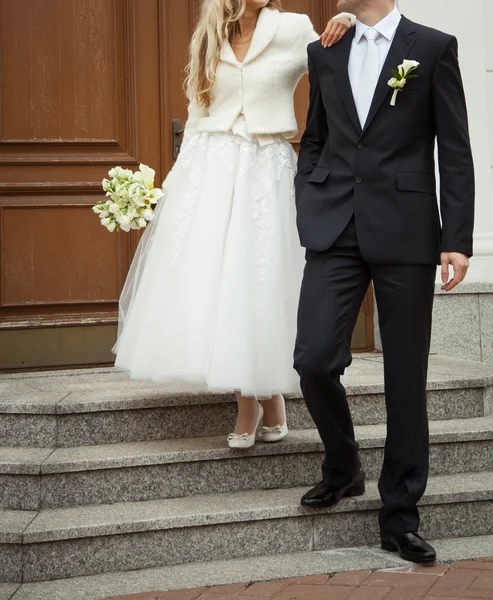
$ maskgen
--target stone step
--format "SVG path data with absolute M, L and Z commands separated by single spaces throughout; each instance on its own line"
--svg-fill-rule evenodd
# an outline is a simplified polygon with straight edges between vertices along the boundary
M 348 571 L 384 569 L 390 572 L 404 569 L 409 570 L 414 566 L 402 560 L 395 554 L 382 551 L 377 545 L 363 548 L 342 548 L 313 552 L 304 552 L 194 563 L 96 575 L 42 582 L 18 584 L 0 584 L 0 600 L 91 600 L 100 600 L 104 598 L 149 593 L 149 599 L 157 597 L 150 592 L 177 590 L 202 587 L 296 578 Z M 472 537 L 430 540 L 437 551 L 439 563 L 444 563 L 481 558 L 493 557 L 493 535 Z M 192 598 L 195 594 L 181 591 L 174 598 Z M 410 599 L 413 595 L 410 589 L 403 597 Z M 430 574 L 436 573 L 435 569 L 430 569 Z M 422 569 L 421 574 L 429 573 Z
M 378 543 L 378 525 L 377 514 L 380 504 L 376 481 L 369 481 L 366 495 L 352 499 L 346 499 L 334 508 L 311 511 L 300 506 L 299 501 L 306 488 L 239 492 L 193 496 L 187 498 L 46 510 L 40 512 L 18 511 L 0 511 L 0 582 L 38 581 L 197 562 L 372 545 Z M 422 532 L 428 539 L 493 535 L 493 471 L 480 473 L 432 477 L 421 504 Z
M 186 396 L 166 395 L 161 385 L 131 380 L 127 375 L 114 369 L 75 370 L 0 376 L 0 446 L 39 447 L 66 447 L 203 436 L 227 435 L 233 426 L 236 412 L 234 397 L 229 395 L 192 395 Z M 480 417 L 490 413 L 493 402 L 493 375 L 488 365 L 433 355 L 430 360 L 429 383 L 429 413 L 432 420 L 456 419 Z M 355 424 L 364 425 L 384 423 L 385 416 L 382 357 L 377 354 L 357 355 L 348 372 L 347 383 L 349 400 Z M 313 424 L 302 399 L 293 397 L 287 402 L 288 418 L 292 429 L 309 429 Z
M 160 499 L 238 490 L 285 488 L 316 484 L 320 478 L 320 468 L 323 458 L 323 447 L 316 429 L 291 431 L 289 437 L 277 444 L 257 443 L 253 450 L 233 451 L 228 448 L 225 437 L 209 437 L 56 449 L 0 448 L 0 507 L 12 509 L 33 510 L 81 505 Z M 493 470 L 493 416 L 472 419 L 436 421 L 430 423 L 431 443 L 430 473 L 436 475 Z M 377 479 L 381 468 L 386 431 L 385 425 L 356 426 L 356 435 L 361 447 L 362 460 L 369 479 Z

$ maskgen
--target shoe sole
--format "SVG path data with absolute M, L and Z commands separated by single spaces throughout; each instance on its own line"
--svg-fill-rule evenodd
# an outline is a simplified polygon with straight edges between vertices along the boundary
M 399 553 L 400 557 L 404 560 L 418 564 L 432 564 L 436 562 L 436 557 L 428 559 L 413 559 L 409 557 L 404 556 L 400 553 L 398 548 L 392 541 L 388 540 L 383 540 L 382 538 L 381 543 L 381 548 L 385 551 L 393 553 Z
M 332 507 L 339 503 L 343 498 L 348 497 L 355 497 L 364 495 L 366 490 L 366 486 L 364 482 L 363 484 L 357 486 L 353 486 L 346 490 L 342 493 L 334 497 L 333 501 L 323 503 L 313 504 L 307 504 L 302 500 L 300 505 L 310 508 L 314 509 L 323 508 L 327 508 Z
M 238 446 L 230 445 L 228 444 L 229 449 L 234 450 L 247 450 L 253 448 L 255 445 L 255 443 L 252 444 L 243 446 Z
M 284 435 L 275 439 L 266 439 L 262 436 L 259 436 L 259 441 L 261 441 L 263 443 L 277 443 L 288 437 L 289 433 L 289 432 Z

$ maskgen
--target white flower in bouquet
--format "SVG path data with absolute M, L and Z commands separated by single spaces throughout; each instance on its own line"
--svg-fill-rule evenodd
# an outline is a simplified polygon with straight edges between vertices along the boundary
M 140 168 L 141 172 L 143 176 L 143 180 L 147 187 L 152 190 L 154 187 L 155 171 L 151 168 L 145 165 L 141 165 Z
M 154 212 L 152 209 L 148 208 L 147 208 L 143 211 L 142 212 L 142 218 L 149 222 L 153 220 L 154 218 Z
M 160 198 L 161 199 L 164 195 L 162 189 L 157 188 L 153 188 L 149 193 L 149 197 L 151 204 L 156 204 Z
M 133 173 L 130 169 L 123 169 L 123 168 L 119 166 L 115 168 L 115 177 L 121 180 L 126 180 L 132 177 Z
M 127 192 L 128 196 L 131 198 L 139 197 L 143 191 L 143 187 L 140 182 L 136 181 L 134 181 L 128 185 Z
M 126 232 L 130 231 L 131 227 L 132 220 L 126 215 L 121 214 L 117 216 L 117 220 L 118 224 L 122 230 Z
M 123 184 L 117 184 L 115 191 L 113 195 L 119 199 L 127 199 L 129 196 L 129 187 Z
M 107 228 L 110 232 L 122 230 L 127 232 L 133 229 L 138 230 L 146 227 L 148 223 L 154 219 L 154 207 L 164 195 L 161 189 L 154 187 L 155 170 L 142 163 L 135 173 L 130 170 L 119 167 L 112 168 L 108 174 L 109 179 L 103 179 L 102 184 L 103 189 L 106 193 L 106 201 L 101 201 L 92 209 L 100 217 L 102 225 Z
M 132 181 L 136 183 L 144 183 L 144 175 L 142 172 L 138 171 L 132 174 Z
M 113 232 L 115 230 L 116 226 L 116 222 L 114 220 L 113 222 L 111 218 L 103 218 L 101 222 L 110 232 Z
M 134 207 L 128 207 L 126 215 L 132 220 L 133 220 L 139 217 L 139 211 Z

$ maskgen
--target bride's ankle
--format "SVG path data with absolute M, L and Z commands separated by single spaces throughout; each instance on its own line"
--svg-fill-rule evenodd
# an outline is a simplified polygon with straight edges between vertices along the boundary
M 264 415 L 263 424 L 268 427 L 273 427 L 277 425 L 283 425 L 285 421 L 285 411 L 284 400 L 281 395 L 275 395 L 271 399 L 263 400 L 262 403 L 264 410 Z
M 257 424 L 259 413 L 259 405 L 255 398 L 246 398 L 242 397 L 238 399 L 238 414 L 234 433 L 240 435 L 246 433 L 251 434 L 255 429 Z

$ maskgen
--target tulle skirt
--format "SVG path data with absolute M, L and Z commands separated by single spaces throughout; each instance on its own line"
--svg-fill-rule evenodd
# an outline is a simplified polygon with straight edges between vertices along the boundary
M 117 366 L 128 371 L 133 378 L 162 382 L 165 390 L 171 393 L 223 392 L 240 391 L 245 395 L 268 397 L 276 393 L 299 393 L 299 379 L 292 366 L 296 329 L 296 317 L 304 260 L 295 224 L 294 178 L 297 157 L 287 139 L 279 138 L 265 145 L 232 133 L 202 133 L 194 136 L 183 149 L 173 170 L 164 185 L 166 197 L 156 211 L 156 216 L 141 240 L 121 297 L 119 335 L 115 349 Z

